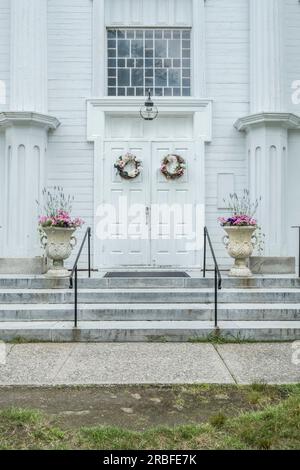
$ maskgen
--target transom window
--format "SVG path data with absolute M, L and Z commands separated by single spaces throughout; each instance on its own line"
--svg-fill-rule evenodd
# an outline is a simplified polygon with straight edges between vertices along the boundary
M 153 96 L 191 96 L 191 31 L 187 29 L 109 29 L 107 30 L 108 62 L 108 96 L 145 96 L 149 88 Z

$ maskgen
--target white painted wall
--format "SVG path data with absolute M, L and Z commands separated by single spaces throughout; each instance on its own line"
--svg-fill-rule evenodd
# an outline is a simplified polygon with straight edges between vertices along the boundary
M 300 81 L 300 3 L 293 0 L 285 0 L 285 26 L 284 30 L 285 52 L 285 92 L 286 106 L 287 110 L 296 114 L 300 115 L 300 103 L 293 105 L 292 96 L 292 83 L 296 81 Z M 297 255 L 298 251 L 298 235 L 296 230 L 289 229 L 293 225 L 300 225 L 300 186 L 299 182 L 300 178 L 300 131 L 289 131 L 289 150 L 287 196 L 288 208 L 287 223 L 289 228 L 288 243 L 288 251 L 291 256 Z
M 60 128 L 50 135 L 47 159 L 48 185 L 61 184 L 68 191 L 75 194 L 74 213 L 81 215 L 91 225 L 93 221 L 93 144 L 86 141 L 86 99 L 92 96 L 92 0 L 48 0 L 48 113 L 55 116 L 62 122 Z M 206 97 L 214 99 L 213 112 L 213 141 L 206 145 L 206 204 L 207 224 L 211 232 L 219 259 L 223 262 L 229 262 L 221 242 L 222 230 L 218 227 L 217 218 L 225 213 L 220 200 L 231 190 L 240 191 L 248 185 L 247 167 L 244 135 L 234 129 L 233 124 L 238 118 L 249 114 L 249 4 L 249 0 L 207 0 L 205 4 L 206 24 Z M 284 44 L 285 48 L 285 86 L 286 108 L 292 112 L 300 114 L 300 106 L 291 103 L 291 83 L 295 80 L 300 80 L 300 3 L 296 0 L 283 0 L 285 4 Z M 10 27 L 9 0 L 0 0 L 0 78 L 5 80 L 9 95 L 9 31 Z M 300 131 L 290 132 L 289 153 L 290 176 L 295 179 L 299 171 Z M 288 194 L 290 205 L 290 219 L 294 221 L 300 217 L 298 206 L 300 199 L 300 185 L 297 182 L 292 190 L 288 184 Z M 140 18 L 144 18 L 148 0 L 131 0 L 136 7 L 134 21 L 139 22 Z M 160 0 L 159 5 L 161 9 L 166 9 L 167 0 Z M 181 0 L 176 0 L 179 9 Z M 189 16 L 189 7 L 184 13 Z M 295 250 L 291 244 L 290 252 Z
M 61 183 L 67 190 L 77 195 L 74 210 L 86 219 L 88 223 L 92 223 L 93 197 L 93 145 L 86 142 L 85 130 L 85 98 L 90 97 L 92 58 L 92 37 L 91 30 L 92 0 L 49 0 L 48 12 L 49 34 L 49 112 L 59 118 L 62 125 L 50 138 L 48 157 L 48 181 L 50 185 Z M 216 247 L 217 254 L 222 263 L 229 262 L 221 242 L 222 230 L 218 227 L 217 218 L 225 213 L 217 204 L 218 197 L 217 184 L 220 174 L 229 174 L 234 182 L 234 188 L 230 188 L 238 191 L 247 186 L 244 136 L 236 131 L 232 126 L 236 119 L 248 113 L 249 105 L 249 33 L 248 0 L 210 0 L 205 3 L 206 21 L 206 58 L 207 96 L 215 100 L 213 107 L 213 142 L 206 145 L 206 197 L 207 223 Z
M 10 64 L 10 0 L 0 0 L 0 112 L 7 109 L 9 94 L 9 86 Z M 7 97 L 5 104 L 3 98 L 4 89 L 5 88 L 6 97 Z
M 10 54 L 9 44 L 10 26 L 10 0 L 0 0 L 0 112 L 7 110 L 9 96 Z M 3 240 L 2 236 L 3 232 L 1 225 L 3 225 L 4 211 L 4 165 L 5 145 L 4 132 L 0 132 L 0 257 L 3 255 Z
M 48 185 L 62 185 L 68 193 L 75 194 L 75 201 L 73 211 L 75 215 L 80 215 L 86 222 L 85 228 L 93 223 L 93 145 L 86 140 L 86 99 L 91 96 L 92 76 L 92 0 L 48 0 L 48 52 L 49 114 L 55 115 L 61 122 L 60 128 L 50 135 L 47 162 Z
M 284 66 L 285 72 L 285 97 L 287 110 L 300 115 L 300 104 L 297 105 L 292 103 L 292 83 L 297 80 L 300 81 L 300 6 L 300 2 L 293 0 L 284 0 L 285 4 L 284 33 L 284 46 L 285 62 Z
M 205 7 L 206 17 L 206 56 L 207 66 L 206 71 L 207 87 L 207 95 L 214 99 L 213 110 L 213 135 L 211 144 L 206 144 L 206 220 L 216 251 L 216 255 L 222 264 L 229 261 L 221 241 L 223 230 L 218 226 L 217 217 L 224 215 L 223 205 L 218 209 L 218 192 L 222 190 L 222 198 L 224 194 L 223 187 L 217 184 L 222 178 L 221 174 L 229 174 L 234 183 L 231 189 L 228 184 L 227 194 L 231 191 L 241 191 L 248 185 L 245 143 L 245 136 L 234 129 L 233 124 L 238 117 L 249 114 L 249 17 L 248 0 L 208 0 Z

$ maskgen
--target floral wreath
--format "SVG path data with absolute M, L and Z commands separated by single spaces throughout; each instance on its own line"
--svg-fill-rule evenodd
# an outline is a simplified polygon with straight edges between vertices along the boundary
M 186 168 L 186 164 L 184 158 L 178 155 L 174 154 L 170 154 L 166 156 L 163 158 L 160 169 L 161 173 L 168 179 L 174 179 L 179 178 L 183 176 Z M 171 172 L 170 170 L 169 172 L 169 165 L 172 163 L 176 163 L 175 169 Z
M 122 178 L 127 179 L 133 179 L 137 177 L 140 173 L 142 169 L 141 161 L 134 155 L 130 153 L 128 153 L 123 156 L 120 156 L 116 162 L 115 162 L 114 166 L 117 170 L 117 172 Z M 126 166 L 131 163 L 136 167 L 130 171 L 126 171 Z

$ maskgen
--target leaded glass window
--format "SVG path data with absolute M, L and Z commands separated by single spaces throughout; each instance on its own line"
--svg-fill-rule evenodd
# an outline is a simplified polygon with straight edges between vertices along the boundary
M 149 88 L 153 96 L 191 96 L 191 31 L 187 29 L 109 29 L 107 30 L 108 62 L 108 96 L 145 96 Z

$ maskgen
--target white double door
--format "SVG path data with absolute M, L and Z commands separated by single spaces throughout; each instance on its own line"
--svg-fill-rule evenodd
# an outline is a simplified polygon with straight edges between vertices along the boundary
M 121 266 L 155 266 L 160 267 L 191 266 L 200 265 L 200 254 L 199 249 L 195 243 L 195 231 L 199 230 L 199 217 L 203 216 L 200 202 L 202 189 L 199 184 L 202 178 L 201 155 L 195 153 L 195 143 L 191 141 L 173 142 L 115 142 L 110 141 L 104 143 L 104 151 L 102 169 L 102 209 L 98 215 L 98 237 L 101 245 L 99 261 L 101 265 L 114 267 Z M 123 179 L 117 174 L 114 164 L 120 156 L 129 152 L 141 159 L 142 169 L 140 175 L 133 179 Z M 186 162 L 185 174 L 177 179 L 166 179 L 160 170 L 162 159 L 169 154 L 176 154 L 182 156 Z M 109 213 L 110 215 L 109 223 L 104 222 Z M 103 236 L 103 230 L 109 232 Z

